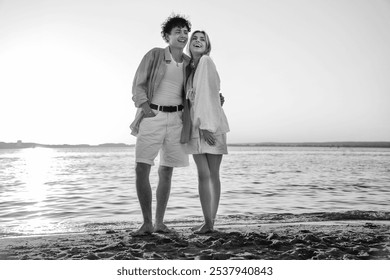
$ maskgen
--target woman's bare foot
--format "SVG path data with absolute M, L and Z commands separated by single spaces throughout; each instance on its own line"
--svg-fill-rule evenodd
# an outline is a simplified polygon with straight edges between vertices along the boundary
M 193 232 L 196 234 L 203 234 L 212 233 L 214 231 L 213 227 L 205 224 L 204 224 L 197 230 Z
M 139 229 L 131 234 L 133 236 L 141 236 L 148 235 L 152 233 L 153 233 L 153 225 L 151 224 L 143 224 Z
M 203 222 L 203 224 L 195 226 L 190 229 L 193 231 L 197 231 L 201 229 L 199 228 L 201 228 L 205 225 Z
M 154 227 L 154 232 L 164 233 L 168 233 L 172 232 L 172 230 L 168 228 L 165 224 L 161 223 L 162 224 L 156 224 Z

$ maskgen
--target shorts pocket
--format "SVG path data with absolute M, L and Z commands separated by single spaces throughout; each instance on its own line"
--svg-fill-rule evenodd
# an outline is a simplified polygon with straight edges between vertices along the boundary
M 176 124 L 181 125 L 183 124 L 183 112 L 181 111 L 177 111 L 179 112 L 175 112 L 176 116 Z
M 150 120 L 155 118 L 159 115 L 160 111 L 152 109 L 152 110 L 155 115 L 152 117 L 145 117 L 144 115 L 143 120 Z

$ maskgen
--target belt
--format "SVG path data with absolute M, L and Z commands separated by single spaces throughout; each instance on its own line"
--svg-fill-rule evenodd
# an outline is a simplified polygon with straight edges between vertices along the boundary
M 150 103 L 150 108 L 153 109 L 164 112 L 173 112 L 182 111 L 184 107 L 183 105 L 171 106 L 163 106 L 157 105 L 152 103 L 151 105 Z

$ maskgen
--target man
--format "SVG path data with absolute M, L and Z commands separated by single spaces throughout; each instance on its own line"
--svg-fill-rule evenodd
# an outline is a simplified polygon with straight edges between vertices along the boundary
M 191 23 L 186 19 L 178 15 L 172 15 L 162 25 L 162 37 L 169 44 L 165 49 L 155 47 L 144 56 L 138 68 L 134 78 L 132 91 L 134 104 L 138 109 L 135 120 L 131 125 L 132 134 L 137 136 L 136 147 L 136 188 L 143 216 L 143 224 L 135 234 L 138 235 L 149 234 L 153 232 L 170 232 L 163 222 L 165 212 L 170 193 L 172 172 L 174 167 L 183 167 L 189 165 L 188 155 L 184 152 L 180 139 L 183 126 L 182 117 L 185 100 L 185 92 L 184 88 L 186 76 L 185 71 L 186 67 L 189 63 L 189 57 L 182 52 L 188 40 L 188 34 L 191 30 Z M 157 202 L 154 227 L 152 219 L 152 192 L 149 179 L 150 171 L 158 152 L 160 152 L 159 180 L 156 195 Z

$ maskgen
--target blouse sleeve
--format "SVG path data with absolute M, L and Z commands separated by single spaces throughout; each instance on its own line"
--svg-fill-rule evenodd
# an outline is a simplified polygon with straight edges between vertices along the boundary
M 196 93 L 194 103 L 194 125 L 200 129 L 207 130 L 213 133 L 216 132 L 221 123 L 221 106 L 219 94 L 220 90 L 220 79 L 213 61 L 209 56 L 203 55 L 197 68 L 194 78 L 194 86 Z

